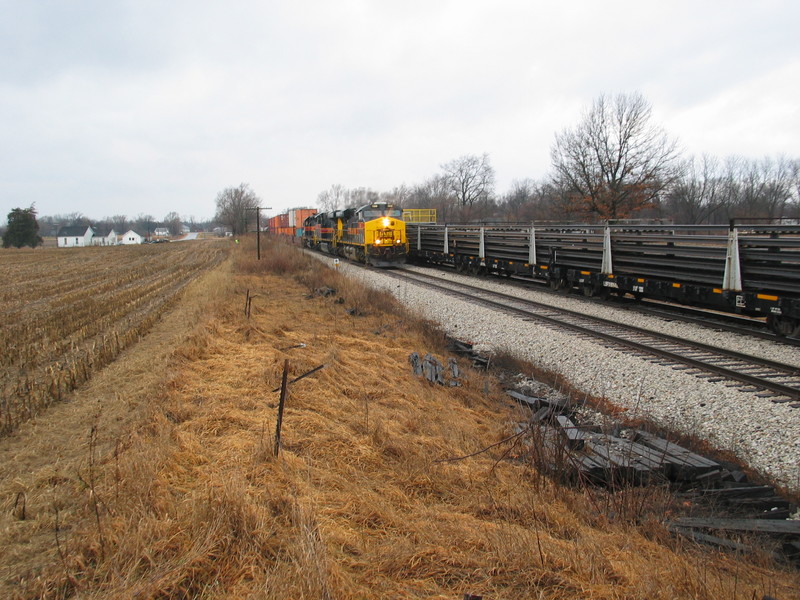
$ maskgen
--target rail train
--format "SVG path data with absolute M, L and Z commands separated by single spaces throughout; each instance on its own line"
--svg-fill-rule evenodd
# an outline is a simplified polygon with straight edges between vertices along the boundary
M 780 336 L 800 336 L 800 225 L 648 226 L 598 225 L 445 225 L 408 223 L 409 263 L 450 265 L 460 272 L 518 275 L 544 280 L 554 289 L 578 289 L 588 296 L 631 295 L 636 298 L 650 298 L 751 316 L 765 317 L 767 325 Z
M 386 202 L 376 202 L 360 207 L 315 214 L 306 218 L 303 223 L 303 246 L 378 267 L 391 267 L 405 263 L 408 249 L 408 241 L 406 233 L 406 224 L 402 219 L 402 209 Z

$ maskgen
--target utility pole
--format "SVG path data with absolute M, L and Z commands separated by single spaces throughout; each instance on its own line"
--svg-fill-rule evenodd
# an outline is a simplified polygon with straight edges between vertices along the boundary
M 260 233 L 261 229 L 260 224 L 260 210 L 271 210 L 271 207 L 262 207 L 258 207 L 250 208 L 246 208 L 246 210 L 256 210 L 257 235 L 257 259 L 260 260 L 261 258 L 260 243 Z

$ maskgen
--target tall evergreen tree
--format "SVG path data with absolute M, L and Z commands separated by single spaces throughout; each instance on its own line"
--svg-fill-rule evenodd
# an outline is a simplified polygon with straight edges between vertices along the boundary
M 20 248 L 24 246 L 29 246 L 33 248 L 43 243 L 42 238 L 38 235 L 39 229 L 39 225 L 36 218 L 36 211 L 33 205 L 27 209 L 15 208 L 7 215 L 8 225 L 7 229 L 3 236 L 3 248 L 13 247 Z

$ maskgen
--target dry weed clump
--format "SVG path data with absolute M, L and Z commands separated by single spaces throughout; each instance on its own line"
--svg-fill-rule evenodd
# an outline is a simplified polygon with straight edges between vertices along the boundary
M 560 485 L 521 460 L 510 460 L 507 445 L 497 443 L 508 437 L 510 412 L 488 374 L 466 370 L 461 389 L 434 386 L 412 375 L 406 358 L 411 351 L 430 350 L 424 327 L 412 327 L 396 306 L 386 313 L 373 308 L 363 317 L 350 316 L 334 296 L 310 296 L 308 283 L 249 270 L 234 277 L 227 300 L 172 356 L 169 378 L 152 399 L 145 419 L 131 431 L 121 452 L 98 459 L 93 495 L 99 500 L 95 511 L 88 493 L 71 501 L 83 517 L 61 534 L 63 552 L 32 576 L 20 577 L 14 593 L 21 598 L 408 598 L 459 598 L 470 592 L 488 598 L 630 598 L 634 599 L 796 597 L 798 574 L 689 546 L 667 536 L 653 519 L 643 529 L 620 516 L 612 518 L 597 492 Z M 277 392 L 287 358 L 291 379 L 323 363 L 325 368 L 289 386 L 280 455 L 273 455 Z M 241 308 L 246 289 L 259 294 L 249 318 Z

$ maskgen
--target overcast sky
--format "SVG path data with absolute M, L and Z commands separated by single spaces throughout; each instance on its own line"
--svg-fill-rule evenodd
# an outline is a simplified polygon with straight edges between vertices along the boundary
M 275 215 L 291 207 L 316 206 L 317 194 L 335 184 L 385 191 L 402 184 L 414 185 L 441 171 L 442 164 L 466 154 L 488 153 L 497 176 L 497 193 L 505 193 L 514 179 L 546 177 L 550 169 L 549 151 L 555 134 L 578 123 L 582 113 L 601 93 L 641 92 L 652 105 L 654 120 L 678 141 L 685 154 L 800 157 L 800 3 L 794 0 L 756 1 L 466 0 L 188 1 L 166 0 L 0 0 L 0 219 L 13 208 L 35 205 L 40 215 L 80 212 L 91 218 L 146 213 L 160 219 L 170 211 L 200 220 L 213 217 L 217 192 L 246 181 Z

